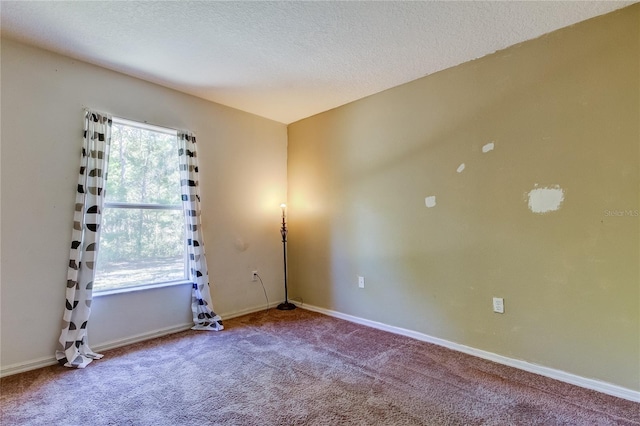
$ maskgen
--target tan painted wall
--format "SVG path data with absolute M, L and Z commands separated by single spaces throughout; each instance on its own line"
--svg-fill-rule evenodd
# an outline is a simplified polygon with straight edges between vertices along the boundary
M 56 343 L 60 333 L 76 186 L 80 155 L 83 107 L 90 107 L 127 118 L 195 132 L 198 136 L 203 222 L 214 309 L 223 316 L 248 310 L 265 308 L 265 298 L 261 286 L 251 281 L 251 270 L 257 269 L 262 277 L 271 303 L 283 299 L 281 247 L 279 233 L 280 204 L 286 197 L 286 175 L 287 137 L 285 125 L 68 58 L 8 40 L 2 40 L 1 85 L 2 145 L 1 172 L 2 258 L 1 267 L 1 364 L 4 369 L 53 358 Z M 190 323 L 190 287 L 186 285 L 95 298 L 89 328 L 89 342 L 94 347 Z
M 639 227 L 640 5 L 635 5 L 364 99 L 290 125 L 288 168 L 290 216 L 290 296 L 309 304 L 416 331 L 469 346 L 636 390 L 640 390 Z M 565 196 L 559 210 L 541 214 L 529 210 L 527 193 L 537 188 L 560 186 Z M 492 296 L 504 297 L 506 310 L 504 315 L 492 313 Z M 436 207 L 426 208 L 424 197 L 436 195 Z M 358 289 L 357 275 L 366 277 L 366 288 Z M 495 150 L 483 154 L 483 145 L 494 141 Z M 466 167 L 460 174 L 456 170 L 462 162 Z

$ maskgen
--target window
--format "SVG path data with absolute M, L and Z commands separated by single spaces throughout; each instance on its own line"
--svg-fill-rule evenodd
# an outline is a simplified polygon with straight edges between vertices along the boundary
M 181 201 L 177 138 L 177 131 L 120 119 L 114 118 L 101 230 L 95 280 L 93 288 L 95 292 L 107 291 L 184 281 L 187 277 L 187 262 L 184 232 L 185 225 Z

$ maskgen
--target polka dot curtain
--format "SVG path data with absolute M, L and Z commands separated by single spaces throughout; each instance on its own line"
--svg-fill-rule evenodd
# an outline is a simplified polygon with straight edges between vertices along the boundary
M 57 361 L 67 367 L 83 368 L 94 359 L 102 358 L 101 354 L 94 353 L 87 344 L 87 325 L 91 310 L 92 292 L 100 229 L 110 143 L 112 119 L 109 115 L 86 110 L 85 115 L 81 163 L 77 188 L 73 228 L 67 279 L 65 308 L 63 316 L 63 326 L 56 354 Z
M 187 132 L 179 132 L 178 136 L 181 194 L 186 223 L 186 229 L 187 247 L 189 259 L 189 279 L 192 283 L 192 298 L 191 303 L 194 325 L 191 329 L 198 330 L 211 330 L 218 331 L 224 329 L 222 319 L 210 307 L 211 296 L 210 298 L 209 284 L 201 222 L 200 200 L 198 174 L 198 163 L 196 149 L 196 136 Z

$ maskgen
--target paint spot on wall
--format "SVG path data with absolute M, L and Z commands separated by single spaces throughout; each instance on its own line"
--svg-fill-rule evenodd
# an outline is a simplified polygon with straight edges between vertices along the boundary
M 429 196 L 425 198 L 425 204 L 427 208 L 431 208 L 435 206 L 436 204 L 436 196 Z
M 527 194 L 528 200 L 528 207 L 533 213 L 543 214 L 554 211 L 559 210 L 564 199 L 564 190 L 557 185 L 551 187 L 535 188 Z
M 461 173 L 465 168 L 465 164 L 463 163 L 459 165 L 456 171 L 458 172 L 456 173 Z
M 489 152 L 493 150 L 494 150 L 495 144 L 494 146 L 494 142 L 489 142 L 491 143 L 485 144 L 482 148 L 482 152 L 485 153 Z

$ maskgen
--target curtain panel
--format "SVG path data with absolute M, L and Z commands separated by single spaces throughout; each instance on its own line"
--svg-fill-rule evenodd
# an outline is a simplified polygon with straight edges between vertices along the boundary
M 112 119 L 110 115 L 86 110 L 84 120 L 83 143 L 81 155 L 81 162 L 77 187 L 70 257 L 67 276 L 66 299 L 63 317 L 63 326 L 56 354 L 57 361 L 67 367 L 83 368 L 94 359 L 102 358 L 101 354 L 94 353 L 88 345 L 87 325 L 91 310 L 93 280 L 94 280 L 101 221 L 101 214 L 104 198 L 104 192 L 111 135 Z
M 191 329 L 198 330 L 213 330 L 218 331 L 224 329 L 222 319 L 210 307 L 211 300 L 209 287 L 209 283 L 201 221 L 200 199 L 198 175 L 198 162 L 196 150 L 196 136 L 187 132 L 178 132 L 178 139 L 181 195 L 185 217 L 187 245 L 189 260 L 189 279 L 192 284 L 192 294 L 191 305 L 194 325 Z

